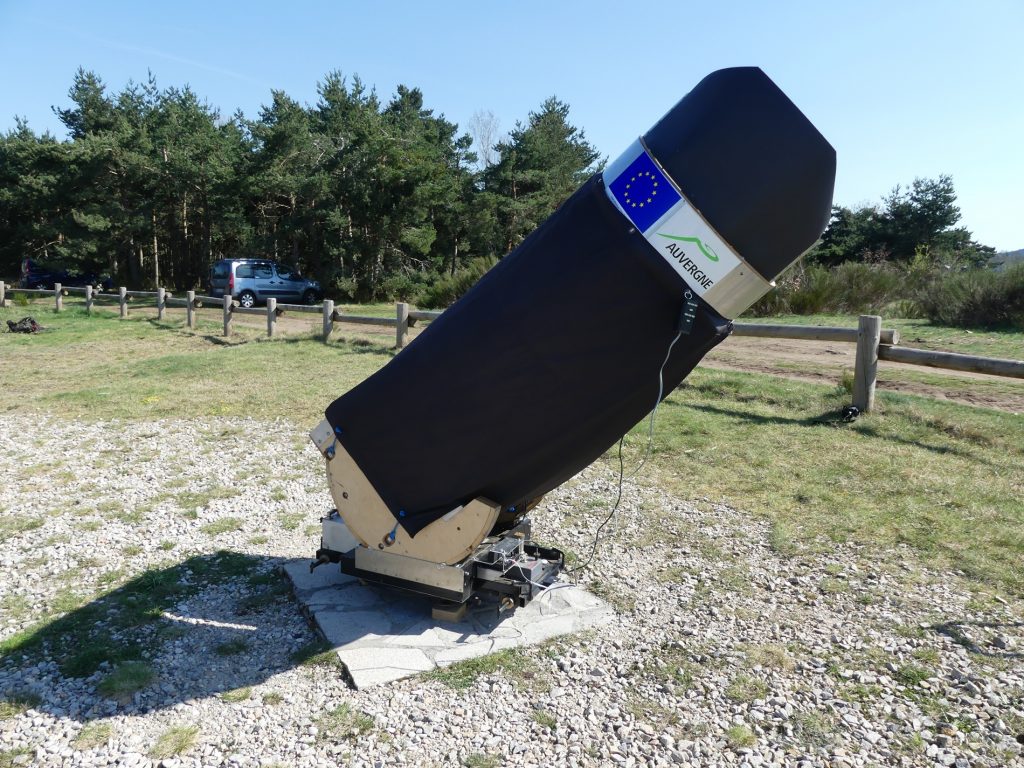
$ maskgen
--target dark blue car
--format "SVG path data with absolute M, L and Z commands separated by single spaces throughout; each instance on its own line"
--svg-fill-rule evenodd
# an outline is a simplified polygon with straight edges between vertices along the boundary
M 109 290 L 114 282 L 108 277 L 101 277 L 93 272 L 74 272 L 41 263 L 35 260 L 26 258 L 22 261 L 20 287 L 31 289 L 52 289 L 57 282 L 64 286 L 75 286 L 96 285 L 100 286 L 105 290 Z

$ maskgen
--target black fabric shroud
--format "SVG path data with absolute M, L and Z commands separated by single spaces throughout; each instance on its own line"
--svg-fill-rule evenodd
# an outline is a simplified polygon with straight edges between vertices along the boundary
M 674 336 L 687 285 L 609 200 L 601 176 L 596 174 L 520 245 L 384 367 L 331 404 L 325 413 L 341 442 L 396 517 L 411 536 L 456 507 L 480 496 L 513 508 L 553 489 L 596 459 L 651 410 L 657 398 L 659 369 Z M 708 220 L 728 241 L 769 242 L 794 241 L 787 264 L 813 243 L 828 219 L 835 165 L 834 150 L 759 69 L 743 68 L 712 73 L 663 118 L 646 138 L 654 156 L 669 155 L 667 134 L 682 112 L 682 132 L 693 153 L 676 152 L 664 166 L 690 199 L 703 196 L 712 208 L 728 198 L 727 190 L 688 189 L 677 168 L 682 166 L 712 185 L 715 156 L 730 158 L 723 165 L 747 176 L 727 179 L 746 206 L 743 216 Z M 731 322 L 701 301 L 693 328 L 675 346 L 664 372 L 664 394 L 672 392 L 698 362 L 731 332 Z M 794 235 L 792 223 L 775 215 L 777 201 L 767 204 L 773 216 L 758 218 L 748 185 L 763 197 L 790 190 L 802 204 L 788 217 L 812 235 Z M 769 281 L 777 274 L 778 248 L 766 255 L 767 269 L 748 259 Z M 775 134 L 780 152 L 746 136 L 740 122 L 748 134 Z M 775 157 L 740 164 L 751 148 Z M 754 104 L 754 115 L 734 106 L 736 101 Z M 703 122 L 692 115 L 709 113 Z
M 395 515 L 405 510 L 401 524 L 411 535 L 460 504 L 481 496 L 511 507 L 553 489 L 597 458 L 654 406 L 658 391 L 657 374 L 674 334 L 685 287 L 681 279 L 608 200 L 601 179 L 596 175 L 528 238 L 386 366 L 333 403 L 325 412 L 331 425 L 342 429 L 340 440 Z M 671 392 L 710 349 L 726 337 L 732 325 L 702 302 L 692 332 L 677 344 L 665 372 L 665 392 Z

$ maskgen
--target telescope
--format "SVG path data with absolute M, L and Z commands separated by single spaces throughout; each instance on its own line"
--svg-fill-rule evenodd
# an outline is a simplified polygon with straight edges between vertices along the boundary
M 773 280 L 817 241 L 830 218 L 835 172 L 835 150 L 791 101 L 758 67 L 739 67 L 711 72 L 606 168 L 589 179 L 542 224 L 385 366 L 329 405 L 310 437 L 323 455 L 335 509 L 324 520 L 315 566 L 329 562 L 367 581 L 425 594 L 457 614 L 475 594 L 492 593 L 507 608 L 521 607 L 553 583 L 565 565 L 562 552 L 532 542 L 529 513 L 543 497 L 603 454 L 683 381 L 704 356 L 731 333 L 733 319 L 773 287 Z M 716 471 L 680 460 L 679 474 Z

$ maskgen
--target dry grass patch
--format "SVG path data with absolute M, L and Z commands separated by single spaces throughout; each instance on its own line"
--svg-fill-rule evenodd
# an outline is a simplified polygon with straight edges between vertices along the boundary
M 739 673 L 731 682 L 724 692 L 727 698 L 739 703 L 749 703 L 757 699 L 764 698 L 768 692 L 768 686 L 764 681 L 745 673 Z
M 746 656 L 746 663 L 748 667 L 759 667 L 767 669 L 783 671 L 790 671 L 795 668 L 795 663 L 785 648 L 780 645 L 772 644 L 750 645 L 742 648 Z
M 113 728 L 110 723 L 100 722 L 93 722 L 85 725 L 72 742 L 74 749 L 82 751 L 95 748 L 106 744 L 110 739 L 113 734 Z
M 726 739 L 730 748 L 735 749 L 748 748 L 753 747 L 756 743 L 756 736 L 747 726 L 741 725 L 731 725 L 726 732 Z
M 37 695 L 29 692 L 18 691 L 5 694 L 0 697 L 0 721 L 15 717 L 40 704 L 41 700 Z
M 455 690 L 463 690 L 472 687 L 480 677 L 500 673 L 504 675 L 519 687 L 532 692 L 542 692 L 550 689 L 550 682 L 546 675 L 541 671 L 524 650 L 517 648 L 512 648 L 483 656 L 458 662 L 438 668 L 424 674 L 425 679 L 435 680 Z
M 43 519 L 12 515 L 3 514 L 0 518 L 0 543 L 20 534 L 40 528 L 44 523 Z
M 462 764 L 467 768 L 498 768 L 502 763 L 502 756 L 485 753 L 472 753 L 463 758 Z
M 199 730 L 198 726 L 174 726 L 163 732 L 150 750 L 149 755 L 155 759 L 168 759 L 189 751 L 195 744 L 198 738 Z
M 317 668 L 332 668 L 342 670 L 344 666 L 332 645 L 323 640 L 316 640 L 295 651 L 291 656 L 291 661 L 306 667 Z
M 558 721 L 555 715 L 545 710 L 533 710 L 533 718 L 538 725 L 553 731 L 556 729 Z
M 242 654 L 248 649 L 248 643 L 243 639 L 238 638 L 223 642 L 214 647 L 214 652 L 220 656 L 230 656 Z
M 228 516 L 213 521 L 205 524 L 200 528 L 203 532 L 211 536 L 224 534 L 241 530 L 243 526 L 243 522 L 240 518 Z
M 126 662 L 117 667 L 98 684 L 97 691 L 104 696 L 117 700 L 123 703 L 130 701 L 134 693 L 148 686 L 156 680 L 156 673 L 151 667 L 142 662 Z
M 318 721 L 318 726 L 321 738 L 331 740 L 352 740 L 364 733 L 369 733 L 374 727 L 374 720 L 371 716 L 352 708 L 347 702 L 328 711 Z
M 223 692 L 219 695 L 220 699 L 228 703 L 239 703 L 247 700 L 251 697 L 253 689 L 250 687 L 243 687 L 229 691 Z

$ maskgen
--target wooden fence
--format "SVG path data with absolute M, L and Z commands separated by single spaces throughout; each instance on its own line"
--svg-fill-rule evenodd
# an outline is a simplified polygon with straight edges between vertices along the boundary
M 58 283 L 53 289 L 29 289 L 9 287 L 0 280 L 0 307 L 11 305 L 5 294 L 23 294 L 29 296 L 53 296 L 55 312 L 62 311 L 64 298 L 72 294 L 84 294 L 85 310 L 90 314 L 98 303 L 117 302 L 121 319 L 129 317 L 130 306 L 144 306 L 152 302 L 157 311 L 157 319 L 164 320 L 169 307 L 185 308 L 187 326 L 192 329 L 196 328 L 198 310 L 216 308 L 222 312 L 223 336 L 230 336 L 232 332 L 232 320 L 235 315 L 253 315 L 266 317 L 268 336 L 273 337 L 277 331 L 277 319 L 288 312 L 322 315 L 322 335 L 325 340 L 330 337 L 336 323 L 349 323 L 392 327 L 396 328 L 396 347 L 403 348 L 410 328 L 417 319 L 433 318 L 441 313 L 410 312 L 408 304 L 396 304 L 396 318 L 388 318 L 344 313 L 336 309 L 333 300 L 326 300 L 316 305 L 301 305 L 281 303 L 274 298 L 267 299 L 265 308 L 244 308 L 229 296 L 215 297 L 201 295 L 191 290 L 186 292 L 184 298 L 177 297 L 162 287 L 152 292 L 130 290 L 121 286 L 117 292 L 104 292 L 95 286 L 65 287 Z
M 737 336 L 842 342 L 856 344 L 853 393 L 853 404 L 863 412 L 871 411 L 874 405 L 878 360 L 886 360 L 900 363 L 1024 379 L 1024 361 L 993 358 L 904 347 L 900 346 L 900 335 L 896 329 L 882 329 L 882 317 L 874 315 L 861 315 L 856 328 L 735 322 L 733 334 Z M 53 290 L 8 288 L 0 281 L 0 307 L 7 306 L 6 292 L 53 297 L 55 312 L 63 310 L 63 299 L 71 293 L 84 294 L 86 311 L 90 313 L 97 302 L 117 300 L 121 319 L 129 317 L 129 303 L 137 299 L 154 301 L 158 319 L 164 319 L 168 307 L 185 307 L 187 327 L 195 330 L 197 310 L 214 308 L 222 310 L 223 336 L 231 336 L 234 315 L 266 316 L 267 336 L 274 337 L 278 318 L 287 313 L 305 313 L 322 315 L 322 338 L 328 341 L 336 323 L 352 323 L 395 328 L 395 347 L 404 348 L 411 327 L 420 321 L 428 322 L 439 317 L 442 312 L 414 310 L 406 303 L 395 303 L 395 318 L 354 315 L 337 310 L 332 300 L 325 300 L 319 305 L 299 305 L 280 303 L 274 298 L 267 299 L 265 308 L 243 308 L 228 295 L 222 298 L 199 295 L 188 290 L 184 298 L 177 298 L 161 287 L 156 292 L 130 291 L 121 286 L 116 293 L 104 293 L 91 286 L 65 288 L 58 283 Z

